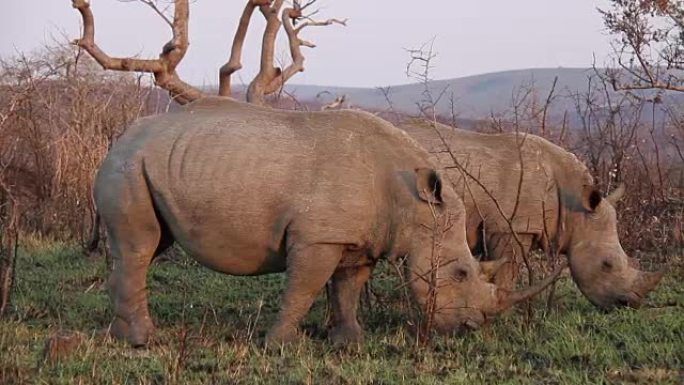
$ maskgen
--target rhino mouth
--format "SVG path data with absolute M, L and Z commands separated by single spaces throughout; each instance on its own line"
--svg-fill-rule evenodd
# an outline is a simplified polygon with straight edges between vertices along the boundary
M 644 298 L 641 294 L 635 291 L 631 291 L 627 294 L 619 296 L 615 302 L 613 307 L 628 307 L 636 309 L 642 305 Z
M 458 336 L 462 336 L 466 334 L 479 329 L 488 321 L 485 312 L 479 309 L 469 306 L 461 306 L 459 307 L 453 307 L 450 309 L 456 312 L 456 321 L 454 324 L 452 316 L 447 316 L 438 320 L 435 326 L 436 330 L 439 334 L 453 334 Z M 462 312 L 468 312 L 465 314 Z

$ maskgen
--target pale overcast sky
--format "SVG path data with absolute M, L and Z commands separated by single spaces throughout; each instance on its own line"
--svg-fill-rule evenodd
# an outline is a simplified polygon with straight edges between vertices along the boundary
M 347 27 L 334 26 L 306 29 L 301 36 L 318 44 L 316 49 L 303 48 L 307 59 L 305 72 L 296 76 L 292 83 L 349 86 L 378 86 L 406 83 L 405 67 L 408 57 L 404 49 L 418 46 L 434 36 L 439 54 L 434 72 L 435 78 L 443 79 L 511 69 L 534 67 L 590 67 L 594 53 L 601 63 L 610 50 L 609 37 L 605 34 L 597 7 L 605 7 L 607 1 L 571 0 L 428 0 L 410 1 L 384 0 L 319 0 L 321 7 L 320 17 L 350 18 Z M 244 0 L 195 0 L 191 7 L 190 36 L 190 49 L 180 69 L 182 77 L 194 84 L 216 84 L 217 70 L 228 58 L 230 44 Z M 6 56 L 21 51 L 29 51 L 65 33 L 70 39 L 78 37 L 80 25 L 79 13 L 71 7 L 71 0 L 7 0 L 0 15 L 0 56 Z M 96 21 L 96 41 L 109 55 L 135 55 L 155 57 L 170 35 L 168 28 L 149 8 L 139 3 L 113 0 L 92 0 Z M 242 77 L 249 80 L 256 70 L 260 35 L 263 27 L 263 17 L 256 11 L 244 53 Z M 281 44 L 278 50 L 284 54 L 287 46 Z

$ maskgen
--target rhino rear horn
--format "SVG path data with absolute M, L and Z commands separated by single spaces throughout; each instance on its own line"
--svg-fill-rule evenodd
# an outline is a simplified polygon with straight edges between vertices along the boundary
M 639 273 L 633 289 L 643 298 L 658 285 L 665 273 L 665 269 L 655 272 L 648 272 L 640 271 Z
M 625 193 L 625 187 L 624 183 L 620 183 L 616 189 L 614 190 L 605 198 L 611 205 L 615 206 L 623 197 Z
M 483 280 L 491 283 L 494 278 L 496 274 L 505 264 L 511 261 L 507 258 L 502 258 L 497 260 L 491 261 L 483 261 L 479 263 Z

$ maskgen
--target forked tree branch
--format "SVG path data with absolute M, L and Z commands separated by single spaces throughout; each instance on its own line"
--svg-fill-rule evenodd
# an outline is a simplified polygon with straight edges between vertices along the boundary
M 143 72 L 153 74 L 157 85 L 162 88 L 167 90 L 178 103 L 184 104 L 200 98 L 205 95 L 200 90 L 181 80 L 176 72 L 176 68 L 185 55 L 189 46 L 188 34 L 189 5 L 188 0 L 175 0 L 174 15 L 172 26 L 173 37 L 163 48 L 158 59 L 117 58 L 109 56 L 95 43 L 95 23 L 89 0 L 72 0 L 72 6 L 80 12 L 83 22 L 83 36 L 72 43 L 87 51 L 104 69 L 110 70 L 132 72 Z
M 609 32 L 617 37 L 613 55 L 618 65 L 629 76 L 624 82 L 619 78 L 620 72 L 613 70 L 606 71 L 614 90 L 619 91 L 647 90 L 651 89 L 684 92 L 684 88 L 680 73 L 684 65 L 684 52 L 681 48 L 684 37 L 684 3 L 679 0 L 610 0 L 611 8 L 606 10 L 598 9 Z
M 335 100 L 329 103 L 322 106 L 321 109 L 322 111 L 341 108 L 346 103 L 347 99 L 347 96 L 348 95 L 344 94 L 336 97 Z
M 219 95 L 224 96 L 230 96 L 232 92 L 231 85 L 231 76 L 236 72 L 242 68 L 241 57 L 245 39 L 253 13 L 256 7 L 267 6 L 270 4 L 270 0 L 248 0 L 240 19 L 232 44 L 230 57 L 227 63 L 220 68 L 219 77 Z
M 680 86 L 668 83 L 660 82 L 656 81 L 643 84 L 622 84 L 618 81 L 614 81 L 611 78 L 611 83 L 615 91 L 649 90 L 655 89 L 684 92 L 684 86 Z
M 285 82 L 297 73 L 303 71 L 304 57 L 301 52 L 301 46 L 315 47 L 315 45 L 298 37 L 299 32 L 308 26 L 324 26 L 334 24 L 346 25 L 346 20 L 331 19 L 319 22 L 311 19 L 312 13 L 304 16 L 303 11 L 317 1 L 310 0 L 303 6 L 299 0 L 293 0 L 293 6 L 281 11 L 285 0 L 247 0 L 234 36 L 229 60 L 219 70 L 219 96 L 231 96 L 231 78 L 234 73 L 242 68 L 241 57 L 246 36 L 254 10 L 258 7 L 267 21 L 262 40 L 260 70 L 249 86 L 247 92 L 247 102 L 263 104 L 263 97 L 281 89 Z M 89 0 L 72 0 L 72 6 L 80 12 L 83 22 L 83 36 L 73 42 L 91 55 L 104 69 L 119 71 L 153 73 L 157 86 L 167 90 L 178 103 L 184 104 L 203 97 L 204 93 L 200 90 L 181 80 L 176 71 L 177 67 L 186 54 L 189 45 L 188 36 L 189 0 L 174 0 L 174 17 L 172 21 L 157 6 L 155 0 L 137 0 L 151 7 L 170 26 L 174 37 L 163 47 L 158 59 L 117 58 L 108 55 L 95 43 L 95 23 Z M 274 64 L 276 39 L 282 24 L 288 36 L 292 63 L 283 70 Z M 295 28 L 296 22 L 303 19 L 308 20 Z
M 304 71 L 304 57 L 301 51 L 301 46 L 305 46 L 311 48 L 316 48 L 315 44 L 300 38 L 299 34 L 301 30 L 308 26 L 327 26 L 333 23 L 346 26 L 346 20 L 330 19 L 324 21 L 318 22 L 311 20 L 304 23 L 295 29 L 292 22 L 303 17 L 301 9 L 292 8 L 288 8 L 283 11 L 282 20 L 288 38 L 292 63 L 282 71 L 279 77 L 272 81 L 268 89 L 271 93 L 279 89 L 293 76 L 297 73 Z
M 295 28 L 294 24 L 299 20 L 309 18 L 303 14 L 303 10 L 315 2 L 315 0 L 309 2 L 303 6 L 298 1 L 294 1 L 293 6 L 283 9 L 280 19 L 278 17 L 278 12 L 282 6 L 283 0 L 274 0 L 271 6 L 261 6 L 260 10 L 268 22 L 263 36 L 260 71 L 250 84 L 247 93 L 247 101 L 256 104 L 263 104 L 263 97 L 280 90 L 288 80 L 297 73 L 304 71 L 304 62 L 305 58 L 301 51 L 302 46 L 313 48 L 315 44 L 299 38 L 299 32 L 307 26 L 325 26 L 333 24 L 346 25 L 346 20 L 331 19 L 320 22 L 310 20 Z M 292 62 L 283 70 L 274 65 L 275 40 L 281 24 L 287 34 Z
M 260 65 L 260 69 L 258 73 L 250 83 L 248 87 L 246 98 L 249 103 L 259 104 L 263 104 L 263 97 L 267 94 L 266 87 L 270 80 L 278 76 L 280 69 L 275 67 L 274 62 L 275 43 L 277 37 L 278 31 L 281 26 L 281 22 L 278 15 L 283 4 L 283 0 L 273 0 L 271 5 L 263 5 L 259 7 L 260 11 L 266 20 L 266 26 L 263 34 L 262 41 Z

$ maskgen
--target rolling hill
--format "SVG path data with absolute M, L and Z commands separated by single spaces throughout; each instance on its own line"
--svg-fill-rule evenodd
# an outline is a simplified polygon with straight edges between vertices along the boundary
M 513 70 L 430 82 L 431 93 L 436 96 L 445 90 L 444 95 L 437 105 L 438 113 L 451 116 L 451 95 L 454 100 L 454 111 L 460 119 L 475 120 L 489 117 L 493 113 L 497 114 L 510 110 L 514 100 L 521 87 L 533 85 L 539 103 L 543 103 L 549 94 L 555 78 L 558 78 L 554 93 L 556 96 L 550 114 L 558 116 L 568 111 L 571 122 L 578 119 L 573 94 L 586 92 L 589 78 L 595 73 L 592 68 L 564 68 L 546 68 Z M 380 88 L 355 88 L 331 86 L 319 86 L 291 84 L 286 86 L 286 90 L 300 101 L 321 103 L 330 101 L 337 95 L 347 95 L 350 105 L 371 110 L 384 110 L 388 108 L 388 104 Z M 416 103 L 422 99 L 424 85 L 415 83 L 389 87 L 389 97 L 396 111 L 415 115 L 418 111 Z M 672 93 L 665 96 L 664 101 L 666 105 L 684 103 L 684 96 Z M 645 109 L 643 119 L 651 121 L 650 109 Z

